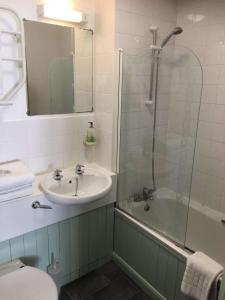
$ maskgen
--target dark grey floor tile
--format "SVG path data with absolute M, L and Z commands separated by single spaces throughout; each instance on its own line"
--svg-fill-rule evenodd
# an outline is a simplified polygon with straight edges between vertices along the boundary
M 60 293 L 59 298 L 59 300 L 71 300 L 69 296 L 62 290 Z
M 102 289 L 110 283 L 110 282 L 101 272 L 97 271 L 94 271 L 84 276 L 79 279 L 72 282 L 62 288 L 62 291 L 67 294 L 70 298 L 72 300 L 86 300 L 87 297 Z
M 140 292 L 137 294 L 128 300 L 152 300 L 150 297 L 142 292 Z
M 119 267 L 112 261 L 111 261 L 107 263 L 100 269 L 101 274 L 102 273 L 103 274 L 111 281 L 122 275 L 123 273 Z
M 113 281 L 107 286 L 94 294 L 93 295 L 94 300 L 125 300 L 129 299 L 140 291 L 137 288 L 125 275 L 122 275 Z

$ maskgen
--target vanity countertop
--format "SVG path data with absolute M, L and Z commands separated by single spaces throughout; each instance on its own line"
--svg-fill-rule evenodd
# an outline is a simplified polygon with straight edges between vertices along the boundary
M 91 203 L 88 203 L 84 205 L 70 205 L 68 206 L 55 204 L 47 200 L 40 188 L 40 182 L 48 173 L 36 175 L 33 186 L 33 190 L 31 195 L 0 203 L 0 242 L 26 233 L 64 220 L 84 213 L 107 205 L 116 201 L 117 181 L 117 175 L 95 164 L 89 164 L 84 166 L 100 169 L 108 174 L 112 177 L 112 190 L 104 197 Z M 39 201 L 43 205 L 51 206 L 52 209 L 43 209 L 39 208 L 35 209 L 31 207 L 35 201 Z M 63 170 L 72 170 L 68 168 Z

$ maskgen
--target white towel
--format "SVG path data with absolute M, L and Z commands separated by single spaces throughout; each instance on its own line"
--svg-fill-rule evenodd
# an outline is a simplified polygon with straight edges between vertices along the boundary
M 206 255 L 200 252 L 196 252 L 188 257 L 187 262 L 186 269 L 184 274 L 182 283 L 181 290 L 184 294 L 194 298 L 198 300 L 216 300 L 217 296 L 217 287 L 218 279 L 221 275 L 223 271 L 223 267 L 215 261 Z
M 22 189 L 25 185 L 26 188 L 29 184 L 31 187 L 34 180 L 34 174 L 20 161 L 13 161 L 9 162 L 0 164 L 0 194 L 8 193 L 13 192 L 18 189 Z
M 27 185 L 15 190 L 8 193 L 0 194 L 0 203 L 3 202 L 5 202 L 11 200 L 16 199 L 27 196 L 32 195 L 32 187 L 31 185 Z

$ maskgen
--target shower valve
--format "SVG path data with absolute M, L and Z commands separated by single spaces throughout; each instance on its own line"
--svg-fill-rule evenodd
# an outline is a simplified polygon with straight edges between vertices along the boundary
M 154 200 L 154 191 L 155 190 L 151 189 L 144 187 L 143 190 L 143 200 L 145 201 L 150 200 Z

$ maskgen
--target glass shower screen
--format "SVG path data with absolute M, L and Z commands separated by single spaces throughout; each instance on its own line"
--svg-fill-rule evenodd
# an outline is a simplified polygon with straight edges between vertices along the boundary
M 175 46 L 167 46 L 154 56 L 150 49 L 127 50 L 123 52 L 122 65 L 122 82 L 119 163 L 119 174 L 118 189 L 119 207 L 146 225 L 158 231 L 178 243 L 184 245 L 186 232 L 192 173 L 202 85 L 202 69 L 198 59 L 189 49 Z M 153 90 L 153 104 L 144 103 L 149 100 L 151 75 L 151 64 L 155 64 Z M 156 68 L 158 62 L 158 75 Z M 155 188 L 153 182 L 153 177 L 155 181 Z M 155 120 L 155 131 L 153 130 Z

